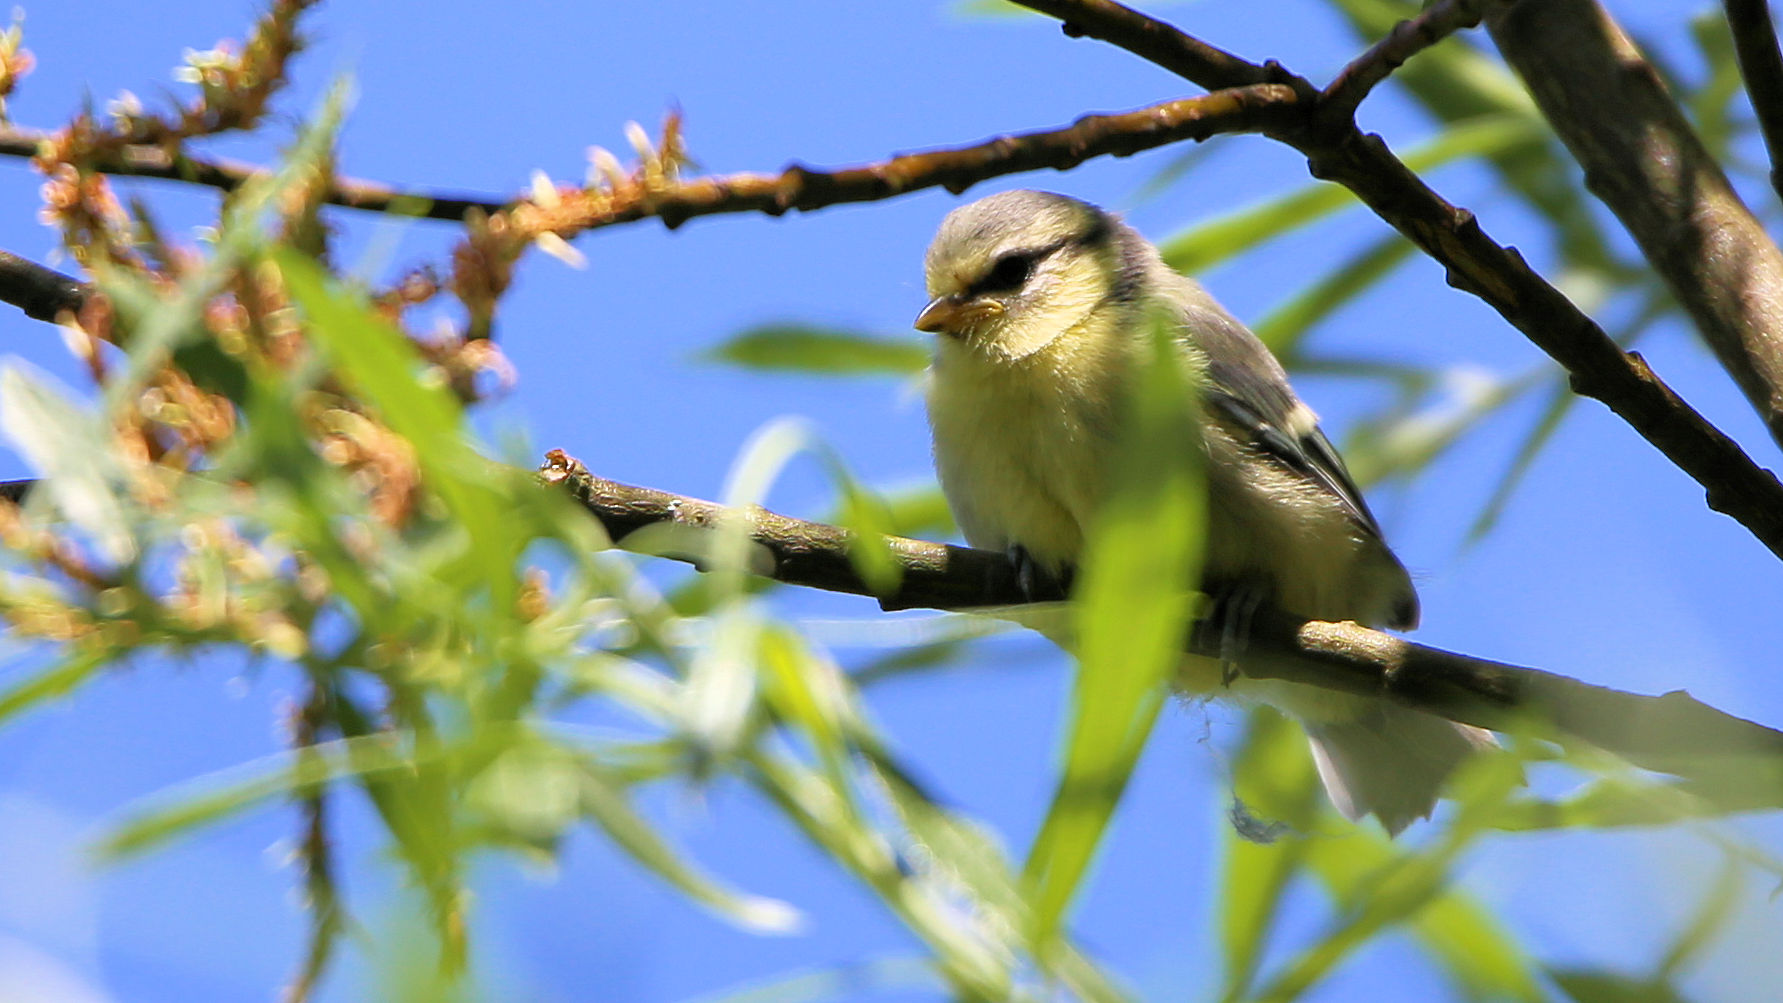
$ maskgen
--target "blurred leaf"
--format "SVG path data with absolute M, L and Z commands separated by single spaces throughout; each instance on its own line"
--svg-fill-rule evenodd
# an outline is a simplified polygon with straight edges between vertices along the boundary
M 940 540 L 954 535 L 957 530 L 945 497 L 933 480 L 920 485 L 901 489 L 881 489 L 872 496 L 883 521 L 884 532 L 892 535 L 925 540 Z M 822 520 L 833 524 L 842 520 L 841 511 L 837 510 Z
M 783 901 L 733 892 L 703 875 L 671 849 L 629 803 L 622 784 L 615 782 L 598 764 L 583 759 L 579 801 L 584 812 L 604 830 L 607 835 L 637 863 L 679 889 L 684 895 L 744 928 L 759 933 L 783 934 L 796 932 L 804 921 L 797 910 Z
M 1689 1003 L 1688 999 L 1668 985 L 1601 971 L 1581 969 L 1550 969 L 1547 975 L 1576 1003 Z
M 1233 762 L 1234 787 L 1231 814 L 1234 823 L 1223 827 L 1223 866 L 1217 903 L 1223 959 L 1222 1000 L 1233 1001 L 1244 998 L 1263 956 L 1286 889 L 1305 864 L 1305 842 L 1297 833 L 1316 817 L 1320 786 L 1303 740 L 1293 724 L 1271 710 L 1254 712 L 1243 743 Z M 1261 821 L 1262 831 L 1289 835 L 1266 842 L 1249 836 Z M 1268 820 L 1259 820 L 1252 813 L 1254 805 L 1268 814 Z M 1237 819 L 1246 819 L 1242 832 Z
M 821 1003 L 833 1000 L 842 1003 L 902 991 L 930 994 L 944 993 L 945 987 L 937 978 L 933 965 L 926 958 L 889 957 L 822 967 L 761 981 L 749 987 L 696 998 L 692 1003 Z
M 1465 540 L 1470 544 L 1483 540 L 1498 523 L 1516 491 L 1534 465 L 1542 450 L 1558 431 L 1566 415 L 1580 398 L 1572 390 L 1566 379 L 1556 377 L 1548 391 L 1540 416 L 1519 445 L 1517 452 L 1469 528 Z
M 316 744 L 296 753 L 283 753 L 191 781 L 151 800 L 161 803 L 132 811 L 124 820 L 111 828 L 95 849 L 102 859 L 114 860 L 153 850 L 200 827 L 232 816 L 274 798 L 283 798 L 343 778 L 412 770 L 417 764 L 410 750 L 384 732 Z
M 7 360 L 0 370 L 0 427 L 41 478 L 42 493 L 68 521 L 85 531 L 108 560 L 120 564 L 132 560 L 138 550 L 122 499 L 115 486 L 122 478 L 105 419 L 93 410 L 76 405 L 70 393 L 57 385 L 53 377 L 17 358 Z M 27 504 L 40 497 L 35 490 Z
M 84 683 L 107 664 L 107 656 L 113 654 L 107 645 L 78 645 L 63 658 L 52 665 L 0 690 L 0 723 L 47 700 L 67 694 Z
M 283 247 L 272 253 L 294 298 L 309 320 L 308 333 L 365 402 L 411 446 L 427 485 L 446 504 L 453 525 L 466 543 L 458 557 L 435 573 L 465 588 L 488 592 L 491 608 L 511 610 L 519 586 L 517 560 L 529 541 L 525 514 L 534 510 L 523 496 L 537 493 L 528 475 L 497 465 L 469 447 L 461 408 L 442 381 L 425 378 L 420 355 L 399 331 L 374 313 L 360 296 L 343 291 L 313 261 Z
M 1696 912 L 1667 949 L 1655 972 L 1655 981 L 1667 982 L 1687 968 L 1721 933 L 1736 914 L 1744 892 L 1743 870 L 1738 860 L 1729 853 L 1724 859 L 1713 884 L 1705 890 L 1700 904 Z
M 1189 619 L 1195 608 L 1206 503 L 1201 479 L 1198 420 L 1192 409 L 1191 375 L 1170 339 L 1168 324 L 1152 319 L 1149 360 L 1140 369 L 1112 464 L 1109 495 L 1089 533 L 1077 589 L 1078 662 L 1059 786 L 1023 871 L 1033 912 L 1035 943 L 1052 941 L 1161 708 L 1168 681 L 1181 659 Z
M 1333 213 L 1360 206 L 1346 189 L 1322 182 L 1314 182 L 1296 190 L 1197 225 L 1159 244 L 1166 262 L 1176 271 L 1193 275 Z M 1538 121 L 1526 114 L 1501 114 L 1455 123 L 1434 138 L 1402 156 L 1411 170 L 1423 172 L 1456 160 L 1484 156 L 1539 142 L 1544 134 Z
M 1325 276 L 1274 308 L 1255 327 L 1256 334 L 1280 357 L 1289 358 L 1307 332 L 1316 324 L 1382 281 L 1410 257 L 1416 247 L 1397 233 L 1390 233 L 1380 238 L 1359 253 L 1344 260 Z
M 1342 959 L 1387 928 L 1402 922 L 1461 992 L 1472 998 L 1539 1000 L 1543 997 L 1527 955 L 1495 918 L 1464 893 L 1446 885 L 1449 864 L 1493 819 L 1521 772 L 1511 757 L 1495 757 L 1471 766 L 1453 792 L 1462 797 L 1462 814 L 1442 834 L 1439 844 L 1424 851 L 1401 849 L 1376 830 L 1339 821 L 1326 803 L 1300 728 L 1279 714 L 1263 707 L 1252 713 L 1244 745 L 1234 763 L 1235 796 L 1240 810 L 1258 815 L 1280 830 L 1274 842 L 1262 845 L 1227 836 L 1227 870 L 1219 898 L 1226 959 L 1225 999 L 1293 1000 L 1325 977 Z M 1324 937 L 1304 949 L 1253 996 L 1243 996 L 1278 912 L 1282 886 L 1304 867 L 1326 887 L 1339 913 Z
M 1745 92 L 1730 28 L 1724 15 L 1719 11 L 1705 10 L 1689 20 L 1690 32 L 1710 76 L 1697 88 L 1676 88 L 1673 93 L 1681 93 L 1683 106 L 1687 109 L 1704 145 L 1717 160 L 1725 160 L 1731 152 L 1732 142 L 1739 132 L 1733 120 L 1738 98 Z
M 1482 374 L 1454 373 L 1449 377 L 1450 393 L 1436 405 L 1411 414 L 1391 414 L 1358 422 L 1346 438 L 1344 454 L 1358 483 L 1371 484 L 1392 477 L 1404 477 L 1422 470 L 1455 445 L 1487 417 L 1513 403 L 1549 377 L 1545 367 L 1521 378 L 1494 378 Z
M 912 338 L 890 338 L 853 331 L 796 324 L 777 324 L 752 327 L 704 353 L 703 357 L 757 371 L 844 375 L 887 375 L 905 377 L 922 372 L 928 364 L 930 352 L 926 342 Z

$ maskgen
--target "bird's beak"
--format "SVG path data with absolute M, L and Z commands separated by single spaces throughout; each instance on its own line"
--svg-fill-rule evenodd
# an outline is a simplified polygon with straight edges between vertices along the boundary
M 955 295 L 937 297 L 927 304 L 914 321 L 914 328 L 925 332 L 936 333 L 963 334 L 978 321 L 1003 312 L 1002 305 L 992 300 L 977 298 L 962 301 Z

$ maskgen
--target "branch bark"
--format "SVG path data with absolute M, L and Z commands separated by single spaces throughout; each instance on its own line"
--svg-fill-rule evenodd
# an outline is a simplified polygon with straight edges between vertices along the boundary
M 1726 16 L 1735 45 L 1736 56 L 1751 104 L 1757 117 L 1772 165 L 1770 179 L 1774 190 L 1783 197 L 1783 57 L 1769 9 L 1769 0 L 1723 0 Z
M 1300 98 L 1301 115 L 1263 132 L 1307 155 L 1312 175 L 1341 184 L 1448 270 L 1449 283 L 1481 298 L 1569 371 L 1574 391 L 1601 401 L 1705 488 L 1708 507 L 1737 519 L 1776 555 L 1783 559 L 1783 484 L 1674 393 L 1636 353 L 1624 352 L 1602 329 L 1525 263 L 1518 253 L 1489 239 L 1470 212 L 1450 205 L 1396 158 L 1378 136 L 1362 134 L 1342 106 L 1327 106 L 1312 85 L 1271 64 L 1269 68 Z M 1150 59 L 1153 53 L 1195 52 L 1196 42 L 1175 28 L 1109 0 L 1015 0 L 1021 4 L 1063 19 L 1068 34 L 1096 37 Z M 1173 56 L 1160 64 L 1205 87 L 1223 86 L 1245 70 L 1218 61 Z M 1167 46 L 1157 42 L 1160 35 L 1187 39 Z
M 1595 0 L 1519 0 L 1495 5 L 1485 18 L 1492 38 L 1585 173 L 1586 187 L 1611 209 L 1692 319 L 1724 368 L 1731 374 L 1778 443 L 1783 444 L 1783 255 L 1734 190 L 1638 48 Z
M 1783 733 L 1721 712 L 1678 690 L 1656 698 L 1599 687 L 1550 672 L 1474 658 L 1418 644 L 1354 624 L 1307 621 L 1266 607 L 1255 616 L 1242 670 L 1253 677 L 1283 679 L 1340 691 L 1379 697 L 1454 720 L 1485 727 L 1582 741 L 1614 753 L 1639 767 L 1687 778 L 1695 789 L 1774 808 L 1783 796 Z M 741 513 L 711 502 L 601 479 L 561 451 L 551 452 L 543 468 L 543 479 L 570 492 L 607 530 L 616 545 L 646 526 L 671 525 L 704 532 L 741 518 L 764 560 L 754 571 L 783 583 L 865 596 L 876 591 L 853 569 L 847 529 L 783 516 L 755 507 Z M 1002 554 L 889 536 L 885 541 L 904 573 L 895 591 L 878 596 L 882 607 L 954 610 L 1020 606 L 1025 600 L 1010 562 Z M 1219 657 L 1217 637 L 1189 643 L 1195 653 Z M 692 555 L 658 554 L 697 563 Z

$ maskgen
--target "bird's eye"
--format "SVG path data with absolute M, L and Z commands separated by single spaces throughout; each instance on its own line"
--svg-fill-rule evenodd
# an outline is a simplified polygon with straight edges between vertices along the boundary
M 977 294 L 1012 291 L 1020 288 L 1030 277 L 1036 263 L 1036 256 L 1030 253 L 1013 252 L 1001 256 L 988 273 L 973 286 L 972 293 Z

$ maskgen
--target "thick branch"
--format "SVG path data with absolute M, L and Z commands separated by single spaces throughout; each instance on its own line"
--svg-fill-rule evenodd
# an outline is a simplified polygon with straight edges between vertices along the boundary
M 1771 182 L 1774 190 L 1783 197 L 1783 57 L 1770 13 L 1768 0 L 1724 0 L 1724 7 L 1736 50 L 1736 57 L 1772 163 Z
M 1471 214 L 1447 203 L 1398 160 L 1377 137 L 1362 134 L 1351 122 L 1325 115 L 1315 94 L 1289 127 L 1268 129 L 1266 134 L 1305 153 L 1314 176 L 1342 183 L 1374 211 L 1447 268 L 1451 283 L 1480 297 L 1569 371 L 1575 391 L 1601 400 L 1706 489 L 1708 506 L 1736 519 L 1778 556 L 1783 558 L 1783 485 L 1667 387 L 1636 353 L 1625 353 L 1588 317 L 1528 266 L 1517 252 L 1494 243 L 1480 228 Z M 1152 19 L 1107 0 L 1016 0 L 1024 5 L 1063 17 L 1074 31 L 1104 38 L 1150 59 L 1147 49 L 1136 46 L 1134 22 Z M 1191 67 L 1198 75 L 1182 74 L 1202 83 L 1203 67 Z M 1297 93 L 1306 93 L 1307 86 L 1288 84 Z
M 1655 698 L 1594 686 L 1548 672 L 1477 659 L 1421 645 L 1352 624 L 1303 620 L 1272 609 L 1257 614 L 1242 668 L 1249 676 L 1290 680 L 1333 690 L 1382 697 L 1457 721 L 1502 730 L 1534 729 L 1588 742 L 1641 767 L 1698 780 L 1701 787 L 1723 782 L 1727 761 L 1739 758 L 1749 772 L 1753 756 L 1783 762 L 1783 734 L 1703 705 L 1680 690 Z M 579 462 L 555 450 L 544 467 L 545 480 L 566 487 L 620 544 L 638 529 L 661 524 L 707 531 L 741 515 L 765 559 L 757 571 L 779 582 L 871 597 L 875 590 L 853 569 L 845 529 L 783 516 L 758 508 L 739 514 L 715 503 L 612 482 L 590 474 Z M 904 573 L 896 592 L 879 597 L 884 608 L 932 608 L 950 610 L 1018 605 L 1025 601 L 1011 564 L 1003 554 L 894 537 L 886 541 Z M 1218 657 L 1218 639 L 1209 637 L 1197 653 Z M 1751 772 L 1735 779 L 1751 784 Z
M 62 312 L 77 312 L 85 302 L 90 290 L 86 283 L 0 249 L 0 301 L 16 305 L 30 318 L 54 323 Z
M 1696 324 L 1721 363 L 1755 407 L 1776 441 L 1783 444 L 1783 255 L 1733 189 L 1639 50 L 1595 0 L 1543 0 L 1502 4 L 1488 13 L 1487 26 L 1506 60 L 1522 78 L 1544 114 L 1584 170 L 1587 187 L 1613 211 Z

